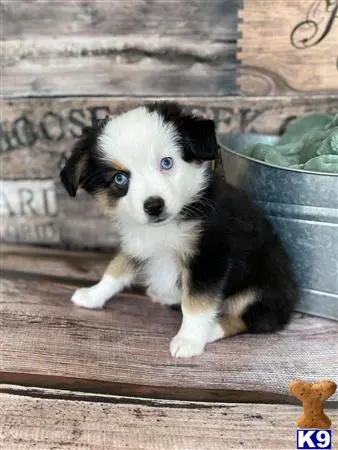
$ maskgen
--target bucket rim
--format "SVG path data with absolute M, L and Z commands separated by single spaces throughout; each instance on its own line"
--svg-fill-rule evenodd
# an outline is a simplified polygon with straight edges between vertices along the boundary
M 243 155 L 231 149 L 222 143 L 218 142 L 218 144 L 221 150 L 230 153 L 235 156 L 243 159 L 248 160 L 256 164 L 266 166 L 278 170 L 283 170 L 289 172 L 293 172 L 301 174 L 318 175 L 329 177 L 336 179 L 338 178 L 338 173 L 327 172 L 313 171 L 294 168 L 291 168 L 280 166 L 270 163 L 258 160 L 249 156 Z

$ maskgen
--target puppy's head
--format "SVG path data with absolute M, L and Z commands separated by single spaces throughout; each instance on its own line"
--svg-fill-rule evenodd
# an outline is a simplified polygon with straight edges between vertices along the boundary
M 176 218 L 185 206 L 195 201 L 203 190 L 208 180 L 208 166 L 206 162 L 216 158 L 218 149 L 215 134 L 215 126 L 213 121 L 184 114 L 177 104 L 171 103 L 156 103 L 149 106 L 139 107 L 116 117 L 108 117 L 98 125 L 85 129 L 83 135 L 76 144 L 71 155 L 61 173 L 61 179 L 70 196 L 75 196 L 79 186 L 99 199 L 107 210 L 123 221 L 131 220 L 141 224 L 160 224 Z

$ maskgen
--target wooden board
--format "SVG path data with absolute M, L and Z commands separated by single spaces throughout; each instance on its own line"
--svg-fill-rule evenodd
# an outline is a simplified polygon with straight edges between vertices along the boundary
M 43 450 L 55 448 L 109 450 L 122 448 L 152 450 L 188 450 L 209 449 L 216 450 L 233 449 L 282 450 L 295 448 L 295 422 L 301 411 L 300 406 L 183 402 L 109 396 L 98 396 L 44 389 L 26 389 L 20 386 L 14 387 L 0 386 L 0 399 L 2 407 L 1 423 L 2 429 L 2 439 L 1 448 L 11 450 L 29 450 L 33 448 Z M 337 423 L 338 415 L 336 411 L 326 409 L 333 423 Z M 337 441 L 336 434 L 333 433 L 333 449 Z
M 45 278 L 54 278 L 83 283 L 90 282 L 96 282 L 100 279 L 113 256 L 111 253 L 78 252 L 32 246 L 12 245 L 1 244 L 1 248 L 0 269 L 1 273 L 5 272 L 26 274 L 39 276 Z
M 182 2 L 178 0 L 145 2 L 141 0 L 130 2 L 97 1 L 51 2 L 43 9 L 37 0 L 29 2 L 5 0 L 1 6 L 3 21 L 1 56 L 3 61 L 3 95 L 7 97 L 71 95 L 131 95 L 222 96 L 232 94 L 264 95 L 338 92 L 337 55 L 337 26 L 338 8 L 335 0 L 234 0 L 205 2 L 201 0 Z M 241 7 L 240 18 L 243 22 L 238 24 L 238 12 Z
M 336 1 L 316 0 L 244 0 L 243 10 L 239 11 L 242 22 L 238 25 L 242 36 L 238 43 L 240 65 L 237 77 L 241 92 L 247 95 L 275 95 L 284 94 L 338 92 L 338 5 Z
M 83 127 L 108 114 L 119 114 L 129 109 L 158 99 L 152 97 L 139 99 L 123 98 L 47 98 L 41 99 L 13 99 L 3 101 L 0 142 L 0 162 L 2 169 L 1 178 L 6 179 L 36 179 L 57 178 L 57 170 L 61 164 L 62 156 L 70 150 L 76 138 L 80 136 Z M 218 134 L 230 133 L 251 132 L 266 134 L 280 134 L 288 123 L 298 117 L 317 112 L 324 112 L 335 114 L 338 108 L 338 95 L 324 96 L 285 98 L 267 98 L 263 97 L 251 98 L 231 97 L 219 98 L 187 98 L 178 100 L 189 111 L 206 116 L 216 120 Z M 20 158 L 21 164 L 15 163 Z
M 27 99 L 7 100 L 3 102 L 3 121 L 1 125 L 0 148 L 0 166 L 2 182 L 0 188 L 0 211 L 2 215 L 0 226 L 0 237 L 6 242 L 43 244 L 81 248 L 97 248 L 114 247 L 116 243 L 116 234 L 109 221 L 85 193 L 81 193 L 75 200 L 68 197 L 58 180 L 58 174 L 65 157 L 69 152 L 77 136 L 81 134 L 81 128 L 108 113 L 117 114 L 153 99 L 102 98 L 82 99 L 74 98 L 64 99 L 46 98 L 42 99 Z M 186 109 L 210 117 L 216 121 L 218 133 L 252 132 L 274 134 L 280 134 L 289 123 L 297 117 L 316 112 L 327 112 L 333 114 L 338 110 L 338 96 L 317 96 L 306 98 L 245 98 L 227 97 L 222 99 L 212 98 L 207 99 L 195 98 L 180 100 Z
M 3 1 L 3 29 L 2 38 L 3 66 L 2 75 L 4 95 L 8 97 L 58 95 L 222 95 L 238 93 L 235 72 L 236 66 L 237 11 L 243 0 L 227 0 L 226 5 L 216 0 L 207 3 L 201 0 L 183 2 L 176 0 L 165 2 L 136 0 L 132 2 L 111 1 L 71 2 L 66 1 L 50 2 L 47 8 L 42 8 L 40 3 L 22 1 Z
M 78 280 L 50 280 L 39 277 L 30 277 L 17 272 L 3 277 L 1 287 L 0 322 L 2 337 L 0 360 L 0 382 L 5 383 L 68 389 L 124 395 L 146 396 L 182 399 L 257 402 L 295 402 L 288 394 L 288 382 L 295 378 L 336 378 L 335 358 L 338 350 L 337 323 L 313 317 L 297 315 L 285 331 L 272 335 L 242 335 L 208 345 L 205 353 L 199 357 L 190 359 L 173 359 L 169 352 L 169 342 L 178 330 L 181 318 L 180 313 L 151 303 L 149 299 L 138 294 L 124 293 L 115 297 L 104 310 L 87 310 L 76 307 L 69 300 L 73 290 L 84 283 Z M 331 400 L 337 400 L 337 394 Z
M 153 304 L 136 290 L 118 295 L 103 312 L 83 310 L 70 304 L 69 297 L 76 287 L 86 285 L 98 278 L 110 255 L 83 253 L 17 246 L 2 246 L 1 273 L 0 321 L 2 341 L 0 356 L 1 448 L 17 450 L 64 448 L 105 449 L 132 448 L 152 450 L 177 449 L 278 449 L 293 448 L 295 437 L 295 421 L 301 411 L 298 401 L 287 393 L 290 378 L 335 378 L 334 356 L 337 352 L 337 324 L 326 320 L 297 315 L 287 330 L 279 334 L 260 336 L 246 335 L 212 344 L 203 356 L 183 361 L 171 359 L 167 345 L 180 323 L 180 313 Z M 327 404 L 326 410 L 335 425 L 337 421 L 336 396 Z
M 242 4 L 242 0 L 227 0 L 226 6 L 217 0 L 212 0 L 206 3 L 202 0 L 191 0 L 185 3 L 179 0 L 159 1 L 150 0 L 146 2 L 142 0 L 135 0 L 131 2 L 90 0 L 90 2 L 80 0 L 72 2 L 65 0 L 52 1 L 48 4 L 48 8 L 41 8 L 41 1 L 33 0 L 28 3 L 23 0 L 16 0 L 15 6 L 11 0 L 2 0 L 2 7 L 4 29 L 1 36 L 4 41 L 54 36 L 65 37 L 128 35 L 134 34 L 145 36 L 172 36 L 181 37 L 188 36 L 195 39 L 202 38 L 217 40 L 231 40 L 237 36 L 236 26 L 237 10 Z

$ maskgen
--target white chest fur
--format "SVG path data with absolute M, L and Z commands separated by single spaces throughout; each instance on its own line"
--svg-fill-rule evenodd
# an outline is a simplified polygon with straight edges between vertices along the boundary
M 152 257 L 146 262 L 144 270 L 145 282 L 148 287 L 148 294 L 156 301 L 167 304 L 177 304 L 181 302 L 181 295 L 178 283 L 180 272 L 177 259 L 173 253 L 168 253 Z
M 120 229 L 121 233 L 121 244 L 124 251 L 136 258 L 143 259 L 147 259 L 172 252 L 182 258 L 193 253 L 195 248 L 198 235 L 198 225 L 194 222 L 188 222 L 182 223 L 171 222 L 161 226 L 157 226 L 130 224 L 123 224 Z
M 125 225 L 122 229 L 122 250 L 135 257 L 142 260 L 146 260 L 144 275 L 146 284 L 147 284 L 152 295 L 165 298 L 167 303 L 179 303 L 180 293 L 177 283 L 180 276 L 180 264 L 187 256 L 192 255 L 195 249 L 198 236 L 198 228 L 196 223 L 190 222 L 178 224 L 172 222 L 165 225 L 156 227 L 151 226 Z

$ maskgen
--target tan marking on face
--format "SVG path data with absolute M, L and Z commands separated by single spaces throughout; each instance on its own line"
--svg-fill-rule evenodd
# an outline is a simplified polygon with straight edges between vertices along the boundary
M 247 328 L 244 322 L 240 317 L 236 317 L 226 314 L 224 314 L 218 318 L 218 321 L 220 325 L 224 332 L 224 336 L 222 337 L 227 337 L 246 332 Z
M 98 201 L 100 206 L 104 213 L 111 213 L 113 209 L 117 206 L 118 198 L 117 198 L 110 196 L 103 190 L 96 193 L 95 196 Z
M 128 169 L 116 160 L 111 160 L 111 163 L 114 169 L 118 171 L 121 171 L 126 172 L 127 170 Z
M 115 257 L 109 264 L 104 274 L 104 275 L 108 275 L 115 278 L 118 278 L 122 276 L 135 274 L 136 268 L 135 269 L 135 264 L 124 254 L 122 253 L 118 253 Z
M 98 201 L 100 205 L 103 209 L 108 209 L 110 205 L 109 204 L 109 199 L 107 193 L 103 191 L 100 191 L 95 194 Z

